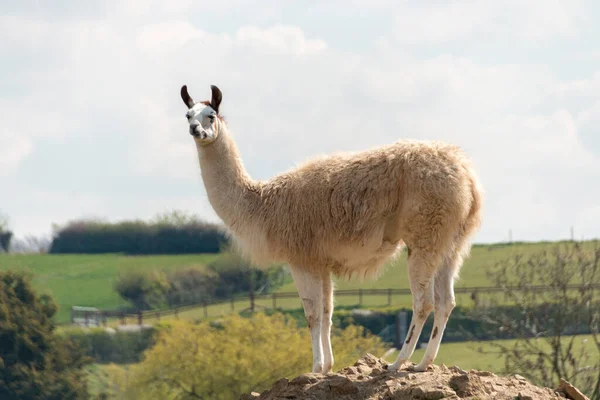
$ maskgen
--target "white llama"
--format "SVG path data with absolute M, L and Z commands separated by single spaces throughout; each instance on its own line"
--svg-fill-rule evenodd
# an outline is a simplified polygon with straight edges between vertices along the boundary
M 479 227 L 483 193 L 470 161 L 459 148 L 444 143 L 407 140 L 353 154 L 342 154 L 316 159 L 266 181 L 252 180 L 245 171 L 236 146 L 219 111 L 222 99 L 222 92 L 213 84 L 211 100 L 197 103 L 189 96 L 186 85 L 181 88 L 181 96 L 188 109 L 189 132 L 196 143 L 202 177 L 210 203 L 246 256 L 256 265 L 282 261 L 288 264 L 302 302 L 311 337 L 314 373 L 328 373 L 334 364 L 330 339 L 333 298 L 332 275 L 351 278 L 354 274 L 364 277 L 375 277 L 386 261 L 396 255 L 404 242 L 408 248 L 408 272 L 413 303 L 413 314 L 408 334 L 397 359 L 389 368 L 396 371 L 410 359 L 428 315 L 434 310 L 434 325 L 424 357 L 414 370 L 423 371 L 435 360 L 448 318 L 455 305 L 453 282 L 470 250 L 470 237 Z

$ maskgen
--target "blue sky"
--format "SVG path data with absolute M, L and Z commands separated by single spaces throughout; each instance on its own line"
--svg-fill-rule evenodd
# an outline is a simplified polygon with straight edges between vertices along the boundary
M 572 225 L 577 238 L 600 237 L 600 5 L 591 1 L 418 1 L 221 1 L 25 1 L 0 3 L 0 169 L 0 211 L 10 216 L 11 226 L 18 236 L 50 233 L 52 224 L 88 216 L 112 219 L 147 218 L 171 209 L 181 209 L 217 222 L 203 188 L 193 142 L 188 133 L 178 89 L 185 83 L 196 100 L 210 97 L 209 84 L 219 85 L 224 95 L 222 107 L 250 175 L 264 180 L 316 155 L 340 151 L 357 151 L 404 138 L 445 140 L 462 146 L 473 159 L 486 192 L 484 221 L 476 242 L 505 241 L 511 228 L 515 240 L 567 239 Z

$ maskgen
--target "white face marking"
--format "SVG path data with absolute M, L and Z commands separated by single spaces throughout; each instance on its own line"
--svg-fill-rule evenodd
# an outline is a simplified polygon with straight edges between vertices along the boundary
M 217 118 L 217 113 L 209 106 L 207 106 L 202 103 L 196 103 L 186 114 L 186 116 L 190 125 L 189 131 L 196 141 L 200 142 L 202 144 L 208 144 L 212 142 L 216 139 L 217 135 L 215 128 L 215 122 Z

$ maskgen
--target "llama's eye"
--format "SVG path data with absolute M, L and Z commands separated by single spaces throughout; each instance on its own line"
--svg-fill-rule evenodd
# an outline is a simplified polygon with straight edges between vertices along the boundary
M 215 117 L 214 115 L 209 115 L 208 117 L 212 123 L 213 121 L 214 123 Z
M 187 114 L 186 113 L 186 117 L 188 121 L 191 119 L 191 115 Z

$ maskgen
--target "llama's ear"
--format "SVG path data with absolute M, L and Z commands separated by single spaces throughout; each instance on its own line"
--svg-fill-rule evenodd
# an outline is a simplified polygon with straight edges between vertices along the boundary
M 221 103 L 222 99 L 222 93 L 218 87 L 214 85 L 211 85 L 212 96 L 211 100 L 210 105 L 218 114 L 219 110 L 219 107 Z
M 191 96 L 188 94 L 187 87 L 186 85 L 183 85 L 181 89 L 181 97 L 184 103 L 188 108 L 192 108 L 193 107 L 195 103 Z

